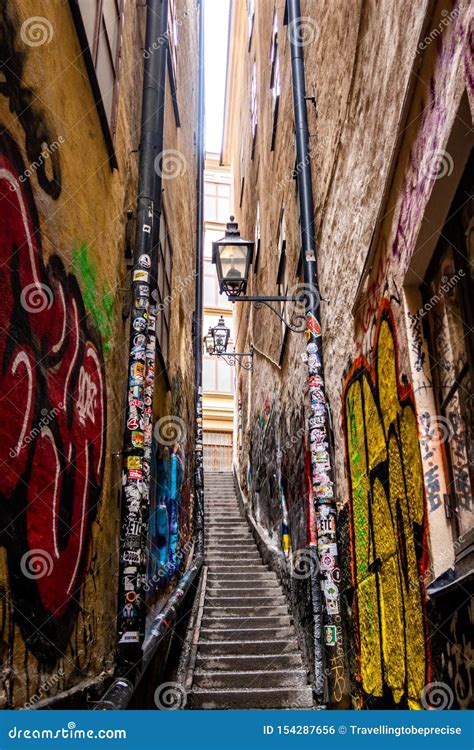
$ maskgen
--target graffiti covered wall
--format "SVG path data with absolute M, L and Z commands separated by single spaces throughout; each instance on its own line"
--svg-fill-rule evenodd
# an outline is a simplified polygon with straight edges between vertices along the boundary
M 81 56 L 77 34 L 67 4 L 0 1 L 0 57 L 2 68 L 0 87 L 0 270 L 3 296 L 0 318 L 0 442 L 2 473 L 0 482 L 1 690 L 1 706 L 29 707 L 58 695 L 88 678 L 106 674 L 112 668 L 116 603 L 117 472 L 113 455 L 120 448 L 120 427 L 123 335 L 121 313 L 124 264 L 125 220 L 122 207 L 136 166 L 128 160 L 132 122 L 117 127 L 116 154 L 126 178 L 111 169 L 98 116 Z M 129 33 L 134 34 L 139 21 L 133 12 Z M 123 66 L 131 64 L 125 53 Z

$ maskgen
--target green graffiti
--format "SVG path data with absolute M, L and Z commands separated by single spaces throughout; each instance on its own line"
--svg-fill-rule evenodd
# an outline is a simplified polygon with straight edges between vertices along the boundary
M 83 242 L 79 245 L 74 242 L 72 257 L 72 265 L 74 273 L 81 283 L 85 307 L 92 319 L 102 338 L 104 353 L 106 356 L 110 353 L 111 323 L 113 315 L 114 299 L 111 290 L 104 291 L 97 288 L 96 271 L 93 265 L 88 258 L 88 249 L 86 243 Z

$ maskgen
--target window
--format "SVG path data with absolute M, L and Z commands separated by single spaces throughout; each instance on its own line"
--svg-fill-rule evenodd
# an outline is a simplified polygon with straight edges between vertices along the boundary
M 255 16 L 255 0 L 247 0 L 247 10 L 248 26 L 249 48 L 251 43 L 253 31 Z
M 273 152 L 275 145 L 275 140 L 277 127 L 281 86 L 280 66 L 278 44 L 278 20 L 276 11 L 275 9 L 273 23 L 272 38 L 270 58 L 271 64 L 271 74 L 270 85 L 272 96 L 272 132 L 271 149 Z
M 212 230 L 206 227 L 204 242 L 204 307 L 232 309 L 232 304 L 224 294 L 220 294 L 216 271 L 216 267 L 212 262 L 212 243 L 222 237 L 222 230 Z
M 178 30 L 179 24 L 176 9 L 176 0 L 168 0 L 168 33 L 167 37 L 168 55 L 168 69 L 170 82 L 171 94 L 176 125 L 178 128 L 180 125 L 177 97 L 177 53 L 179 40 L 178 37 Z
M 116 125 L 117 95 L 117 86 L 121 36 L 121 17 L 122 5 L 121 0 L 98 0 L 94 3 L 89 0 L 71 0 L 70 4 L 80 40 L 82 50 L 91 80 L 95 99 L 103 125 L 107 128 L 108 136 L 111 143 L 115 134 Z
M 286 296 L 288 293 L 288 268 L 286 248 L 286 237 L 285 214 L 283 207 L 281 210 L 278 233 L 278 242 L 277 242 L 279 258 L 277 277 L 278 296 Z M 281 349 L 280 360 L 284 352 L 284 348 L 286 340 L 287 328 L 282 321 L 281 326 L 282 335 L 281 340 Z M 287 308 L 287 303 L 283 301 L 280 304 L 280 314 L 286 318 Z
M 203 390 L 207 393 L 218 393 L 231 394 L 234 392 L 233 381 L 234 368 L 229 366 L 225 361 L 215 356 L 204 355 L 203 360 Z
M 171 295 L 172 250 L 169 233 L 164 213 L 163 212 L 160 223 L 160 241 L 158 247 L 158 283 L 156 329 L 157 342 L 163 365 L 167 370 L 168 364 L 169 338 L 170 333 Z
M 261 239 L 261 230 L 260 209 L 260 205 L 258 200 L 256 209 L 255 232 L 255 237 L 254 241 L 255 243 L 255 250 L 253 268 L 255 275 L 258 271 L 259 255 L 260 251 Z
M 240 193 L 239 206 L 242 207 L 244 191 L 245 180 L 244 165 L 244 141 L 243 137 L 241 142 L 240 159 Z
M 473 191 L 466 178 L 450 211 L 450 218 L 443 228 L 441 238 L 429 268 L 422 288 L 427 318 L 434 391 L 445 448 L 444 452 L 448 483 L 447 514 L 452 518 L 453 534 L 457 537 L 466 534 L 472 523 L 472 503 L 474 484 L 474 416 L 473 379 L 474 375 L 472 301 L 473 284 L 472 273 L 472 244 L 474 229 L 473 199 L 465 205 L 465 196 Z
M 252 74 L 251 91 L 251 129 L 253 141 L 252 146 L 252 158 L 253 160 L 256 139 L 257 123 L 258 119 L 257 102 L 257 68 L 256 61 L 254 61 Z
M 230 193 L 231 189 L 230 184 L 215 182 L 206 180 L 205 185 L 205 220 L 210 222 L 225 223 L 229 222 L 230 208 Z

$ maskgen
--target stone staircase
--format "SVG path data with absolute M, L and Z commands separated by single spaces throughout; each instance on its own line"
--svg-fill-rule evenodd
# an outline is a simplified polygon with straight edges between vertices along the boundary
M 196 709 L 313 709 L 312 693 L 300 654 L 295 632 L 277 576 L 264 565 L 245 518 L 240 510 L 231 473 L 206 474 L 205 487 L 206 555 L 199 611 L 194 632 L 194 655 L 192 671 L 187 680 L 191 688 L 188 698 L 188 708 Z

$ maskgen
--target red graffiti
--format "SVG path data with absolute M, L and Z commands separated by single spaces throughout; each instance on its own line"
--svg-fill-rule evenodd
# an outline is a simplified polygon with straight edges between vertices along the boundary
M 105 441 L 105 384 L 100 341 L 89 326 L 79 287 L 74 277 L 66 272 L 58 256 L 50 257 L 47 267 L 43 262 L 38 218 L 29 182 L 22 176 L 24 165 L 17 147 L 11 137 L 5 134 L 0 142 L 0 267 L 2 298 L 0 313 L 1 408 L 0 443 L 0 496 L 2 523 L 1 543 L 7 548 L 12 595 L 22 630 L 29 647 L 41 657 L 53 660 L 52 643 L 59 649 L 69 630 L 72 611 L 87 553 L 90 529 L 102 488 Z

